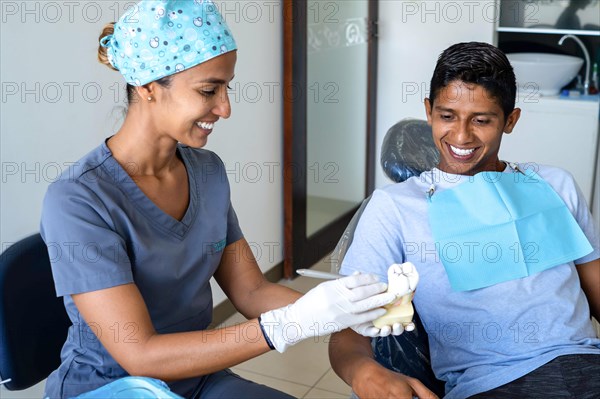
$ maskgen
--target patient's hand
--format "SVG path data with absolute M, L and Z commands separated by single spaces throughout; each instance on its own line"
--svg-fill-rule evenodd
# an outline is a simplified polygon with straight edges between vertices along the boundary
M 417 397 L 420 399 L 438 399 L 438 397 L 417 379 L 389 370 L 380 365 L 373 362 L 362 364 L 358 373 L 356 373 L 351 383 L 353 391 L 359 398 L 377 398 L 410 399 Z
M 387 314 L 373 321 L 374 326 L 381 329 L 385 326 L 391 326 L 398 323 L 402 324 L 408 331 L 414 329 L 414 325 L 412 325 L 412 320 L 414 313 L 414 309 L 411 302 L 417 285 L 419 281 L 419 275 L 414 265 L 409 262 L 401 264 L 394 264 L 389 267 L 388 272 L 388 293 L 392 293 L 396 296 L 396 300 L 384 308 L 388 309 Z

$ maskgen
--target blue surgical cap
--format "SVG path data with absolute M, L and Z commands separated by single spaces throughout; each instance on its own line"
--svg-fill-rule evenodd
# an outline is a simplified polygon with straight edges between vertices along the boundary
M 220 55 L 237 49 L 236 43 L 229 28 L 213 2 L 209 0 L 188 0 L 154 1 L 145 0 L 138 3 L 125 14 L 115 23 L 114 34 L 100 38 L 100 44 L 107 49 L 108 59 L 112 66 L 119 70 L 129 84 L 139 86 L 182 71 L 197 65 Z

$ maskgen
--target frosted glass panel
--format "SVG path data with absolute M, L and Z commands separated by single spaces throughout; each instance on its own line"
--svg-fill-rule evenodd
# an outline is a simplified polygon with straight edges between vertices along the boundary
M 307 237 L 311 235 L 355 207 L 364 199 L 366 171 L 367 90 L 368 32 L 368 1 L 332 1 L 307 1 L 307 33 L 308 37 L 307 86 Z

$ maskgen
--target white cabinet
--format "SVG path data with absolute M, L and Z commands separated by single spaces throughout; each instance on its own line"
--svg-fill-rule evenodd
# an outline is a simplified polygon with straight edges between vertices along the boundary
M 562 99 L 558 97 L 545 97 L 529 98 L 523 97 L 518 99 L 516 106 L 522 109 L 521 117 L 512 133 L 504 136 L 500 152 L 500 159 L 517 162 L 531 162 L 561 167 L 572 173 L 585 196 L 587 203 L 591 206 L 598 150 L 599 102 L 593 101 Z

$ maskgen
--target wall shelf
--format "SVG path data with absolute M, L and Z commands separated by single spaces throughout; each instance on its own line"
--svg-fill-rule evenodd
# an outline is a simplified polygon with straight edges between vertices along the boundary
M 570 30 L 547 28 L 527 28 L 505 27 L 498 27 L 497 30 L 499 32 L 524 33 L 531 34 L 555 34 L 559 35 L 570 34 L 581 36 L 595 36 L 600 37 L 600 31 L 584 30 Z

